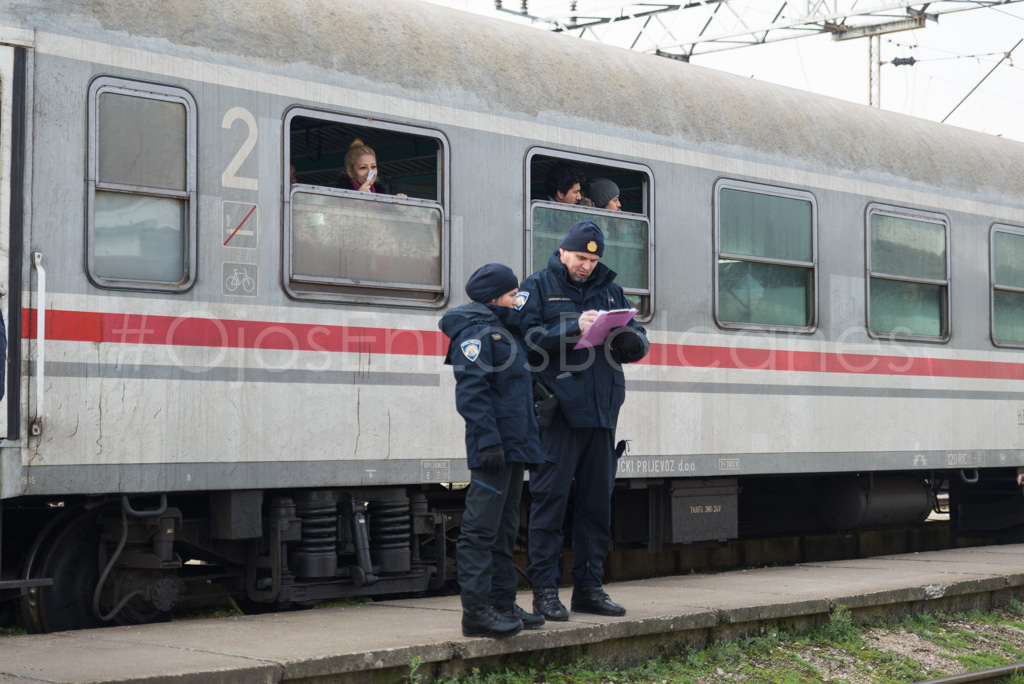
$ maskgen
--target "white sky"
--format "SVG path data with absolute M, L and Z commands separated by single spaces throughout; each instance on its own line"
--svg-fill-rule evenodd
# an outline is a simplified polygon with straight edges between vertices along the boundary
M 1016 4 L 945 14 L 938 23 L 929 21 L 924 29 L 882 35 L 881 60 L 912 56 L 921 61 L 913 66 L 881 66 L 881 108 L 938 122 L 945 117 L 1024 35 L 1024 1 Z M 868 104 L 868 38 L 834 42 L 829 35 L 817 35 L 769 44 L 694 56 L 690 63 L 860 103 Z M 950 117 L 946 123 L 1024 142 L 1024 44 L 1020 45 Z M 496 11 L 493 0 L 424 0 L 428 2 L 503 20 L 530 23 L 505 12 Z M 577 15 L 610 16 L 629 4 L 612 0 L 577 0 Z M 529 0 L 529 13 L 539 16 L 568 15 L 569 0 Z M 733 2 L 775 12 L 782 2 L 761 1 Z M 504 0 L 505 8 L 519 10 L 520 0 Z M 629 32 L 628 42 L 637 31 L 625 22 L 616 25 Z M 771 15 L 767 15 L 756 23 L 770 23 Z M 609 34 L 611 44 L 623 44 L 614 40 L 619 35 Z

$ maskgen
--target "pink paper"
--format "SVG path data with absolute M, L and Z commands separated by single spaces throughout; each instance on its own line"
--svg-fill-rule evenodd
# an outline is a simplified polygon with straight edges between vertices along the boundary
M 579 349 L 596 346 L 604 343 L 612 330 L 627 324 L 637 312 L 636 308 L 608 311 L 600 311 L 597 318 L 578 342 L 574 345 L 573 349 Z

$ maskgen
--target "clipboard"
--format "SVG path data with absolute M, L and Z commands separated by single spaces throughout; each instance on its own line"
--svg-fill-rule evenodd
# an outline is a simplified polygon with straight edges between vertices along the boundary
M 575 350 L 591 347 L 603 344 L 613 329 L 627 324 L 637 312 L 635 308 L 606 311 L 599 311 L 598 316 L 577 343 L 572 347 Z

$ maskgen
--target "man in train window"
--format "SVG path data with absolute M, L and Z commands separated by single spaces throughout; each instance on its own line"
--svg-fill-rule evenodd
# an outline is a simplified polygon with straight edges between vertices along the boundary
M 598 316 L 598 311 L 631 308 L 621 287 L 613 281 L 617 274 L 599 262 L 605 247 L 603 231 L 593 222 L 586 221 L 573 225 L 545 267 L 522 282 L 516 304 L 522 315 L 521 328 L 535 357 L 535 379 L 558 397 L 558 408 L 541 437 L 545 461 L 530 476 L 531 509 L 529 531 L 530 566 L 526 572 L 534 590 L 534 609 L 552 621 L 566 621 L 569 613 L 558 598 L 558 584 L 562 577 L 563 523 L 570 492 L 575 494 L 573 528 L 572 611 L 614 616 L 625 615 L 625 608 L 613 602 L 602 588 L 603 565 L 609 549 L 611 499 L 616 471 L 615 429 L 619 410 L 625 397 L 625 382 L 621 364 L 640 361 L 650 349 L 644 328 L 634 321 L 613 331 L 601 347 L 572 349 Z
M 545 182 L 546 200 L 569 204 L 576 204 L 581 197 L 581 188 L 586 179 L 586 175 L 580 167 L 564 163 L 557 163 L 549 170 Z

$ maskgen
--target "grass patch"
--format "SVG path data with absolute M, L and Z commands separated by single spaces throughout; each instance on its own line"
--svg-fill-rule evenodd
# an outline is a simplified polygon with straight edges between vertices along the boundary
M 373 603 L 373 599 L 370 597 L 354 597 L 352 598 L 340 599 L 316 604 L 312 609 L 318 609 L 342 607 L 348 606 L 363 605 Z
M 993 654 L 962 654 L 955 656 L 955 659 L 963 665 L 970 671 L 974 671 L 988 669 L 1010 664 L 1009 659 Z
M 852 613 L 845 605 L 837 605 L 830 615 L 828 624 L 810 633 L 811 639 L 818 643 L 833 644 L 858 644 L 861 639 L 861 628 L 853 622 Z
M 921 664 L 911 659 L 904 658 L 885 651 L 867 647 L 863 647 L 857 655 L 858 664 L 861 671 L 872 679 L 890 682 L 915 682 L 930 678 Z
M 15 605 L 13 601 L 7 604 L 0 603 L 0 637 L 23 635 L 27 633 L 21 622 L 20 617 L 16 612 Z
M 847 606 L 836 606 L 826 624 L 802 636 L 791 635 L 771 628 L 733 642 L 716 642 L 701 650 L 685 649 L 679 656 L 653 660 L 628 668 L 616 670 L 601 662 L 581 660 L 567 666 L 553 667 L 540 671 L 529 669 L 485 673 L 475 670 L 470 676 L 434 684 L 690 684 L 711 681 L 754 682 L 761 684 L 810 684 L 827 680 L 838 684 L 855 680 L 867 680 L 881 684 L 908 684 L 942 676 L 937 658 L 926 658 L 924 662 L 871 645 L 899 641 L 901 634 L 914 634 L 951 653 L 935 655 L 959 662 L 971 672 L 1019 661 L 1024 654 L 1008 641 L 1000 638 L 985 638 L 971 634 L 972 625 L 1009 625 L 1024 632 L 1020 603 L 999 611 L 946 614 L 922 614 L 910 616 L 893 625 L 863 625 L 856 623 Z M 1024 675 L 1010 682 L 1024 684 Z M 869 628 L 873 632 L 870 641 L 864 637 Z M 420 682 L 411 675 L 409 682 Z
M 176 609 L 173 615 L 172 621 L 185 621 L 243 616 L 245 614 L 236 606 L 232 604 L 227 606 L 198 606 L 193 608 L 185 607 Z

